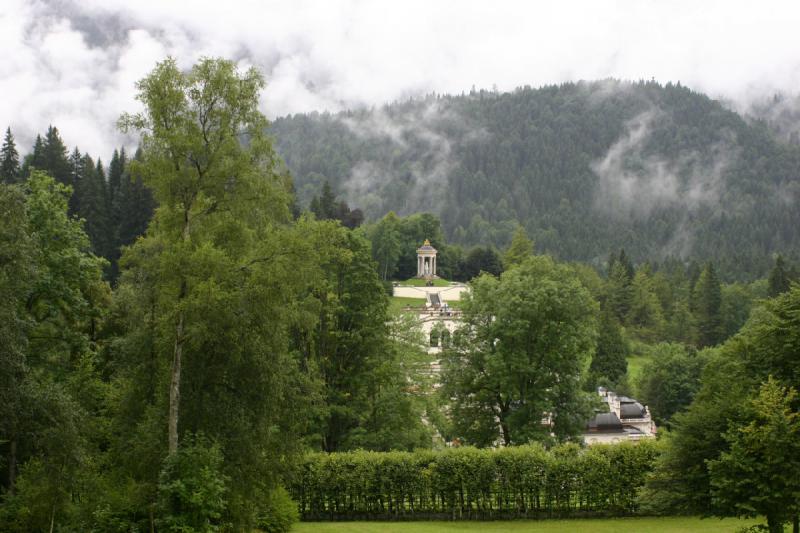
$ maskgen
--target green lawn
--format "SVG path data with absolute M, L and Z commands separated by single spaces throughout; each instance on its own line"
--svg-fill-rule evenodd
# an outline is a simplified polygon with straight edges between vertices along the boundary
M 427 300 L 423 298 L 397 297 L 390 297 L 389 310 L 390 315 L 397 315 L 401 313 L 404 307 L 408 306 L 417 307 L 424 306 Z
M 412 278 L 405 281 L 400 282 L 401 285 L 416 286 L 414 287 L 426 286 L 427 281 L 424 279 Z M 446 280 L 440 278 L 432 280 L 434 286 L 439 287 L 446 287 L 450 286 L 450 282 Z
M 447 532 L 502 532 L 561 533 L 584 532 L 611 533 L 674 533 L 733 532 L 743 527 L 759 523 L 755 520 L 719 519 L 703 519 L 691 517 L 665 517 L 649 518 L 590 519 L 525 521 L 486 521 L 394 522 L 309 522 L 296 524 L 291 531 L 298 533 L 420 533 Z
M 649 355 L 632 355 L 627 358 L 628 370 L 627 369 L 628 383 L 632 385 L 636 383 L 644 365 L 651 359 Z

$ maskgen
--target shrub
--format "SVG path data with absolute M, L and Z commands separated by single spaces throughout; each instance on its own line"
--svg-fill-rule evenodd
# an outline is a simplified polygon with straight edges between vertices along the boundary
M 613 516 L 629 515 L 638 511 L 637 495 L 654 463 L 658 448 L 655 442 L 642 442 L 637 444 L 599 445 L 584 450 L 575 444 L 558 446 L 548 451 L 537 445 L 492 449 L 458 448 L 435 452 L 430 451 L 381 453 L 361 451 L 329 454 L 317 453 L 307 455 L 301 463 L 299 474 L 289 489 L 299 503 L 302 519 L 418 519 L 435 518 L 480 519 L 526 517 L 530 518 L 588 516 L 592 515 Z
M 297 503 L 292 499 L 285 487 L 279 486 L 271 491 L 266 503 L 265 507 L 258 519 L 258 527 L 265 533 L 286 533 L 291 530 L 291 526 L 299 520 L 299 512 Z
M 196 436 L 186 435 L 178 452 L 166 458 L 159 479 L 159 503 L 161 517 L 158 521 L 159 528 L 166 531 L 186 533 L 193 532 L 209 533 L 218 531 L 222 526 L 222 517 L 226 507 L 227 478 L 221 471 L 223 456 L 220 446 L 200 434 Z

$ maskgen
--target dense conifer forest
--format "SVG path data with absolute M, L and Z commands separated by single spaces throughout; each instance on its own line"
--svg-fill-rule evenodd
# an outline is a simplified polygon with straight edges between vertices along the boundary
M 276 119 L 271 127 L 277 150 L 292 173 L 301 205 L 307 205 L 328 181 L 334 192 L 374 221 L 391 210 L 401 215 L 427 211 L 439 215 L 446 238 L 454 244 L 507 246 L 517 222 L 522 224 L 539 249 L 564 260 L 577 260 L 601 267 L 612 249 L 624 248 L 635 262 L 664 260 L 669 257 L 714 261 L 727 279 L 750 279 L 767 274 L 773 253 L 797 253 L 800 236 L 796 229 L 800 215 L 800 148 L 783 134 L 788 125 L 741 116 L 712 98 L 677 84 L 607 80 L 518 89 L 509 93 L 474 90 L 458 96 L 434 95 L 375 108 L 332 114 L 302 114 Z

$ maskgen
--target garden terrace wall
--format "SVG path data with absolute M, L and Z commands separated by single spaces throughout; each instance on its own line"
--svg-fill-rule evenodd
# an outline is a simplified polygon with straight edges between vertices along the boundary
M 584 449 L 571 443 L 547 450 L 535 445 L 495 449 L 456 448 L 443 451 L 316 453 L 308 455 L 302 460 L 291 487 L 292 496 L 298 501 L 303 520 L 493 519 L 604 516 L 624 516 L 636 513 L 636 495 L 654 465 L 658 445 L 652 441 L 635 444 L 599 445 Z

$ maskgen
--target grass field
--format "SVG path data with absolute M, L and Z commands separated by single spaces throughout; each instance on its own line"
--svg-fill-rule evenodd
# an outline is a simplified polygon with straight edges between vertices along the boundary
M 650 359 L 650 355 L 633 355 L 627 358 L 628 369 L 627 372 L 629 384 L 634 384 L 638 379 L 643 367 Z
M 417 287 L 426 286 L 427 281 L 424 279 L 412 278 L 407 280 L 399 283 L 402 285 L 414 286 Z M 446 287 L 450 286 L 450 282 L 446 280 L 442 279 L 434 279 L 432 284 L 436 287 Z
M 651 518 L 592 519 L 525 521 L 496 521 L 410 522 L 310 522 L 296 524 L 291 531 L 298 533 L 421 533 L 448 532 L 477 532 L 498 533 L 502 532 L 523 533 L 561 533 L 586 532 L 609 533 L 711 533 L 734 532 L 740 528 L 758 523 L 754 520 L 720 519 L 703 519 L 691 517 L 665 517 Z
M 391 297 L 389 304 L 389 313 L 392 315 L 396 315 L 400 314 L 404 307 L 409 306 L 418 307 L 422 306 L 426 303 L 426 299 L 422 298 L 398 297 Z

